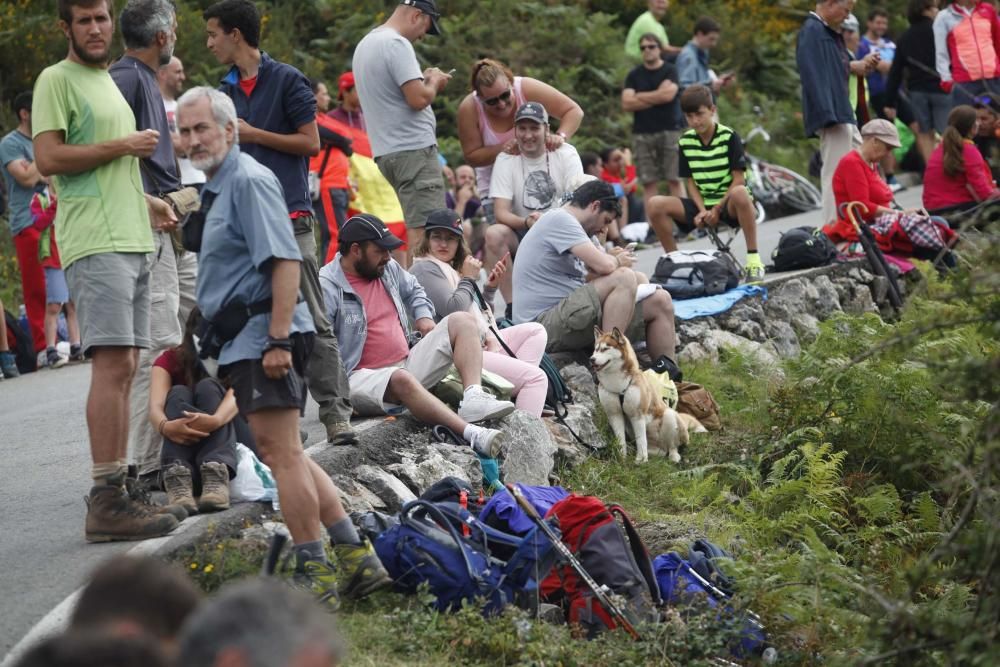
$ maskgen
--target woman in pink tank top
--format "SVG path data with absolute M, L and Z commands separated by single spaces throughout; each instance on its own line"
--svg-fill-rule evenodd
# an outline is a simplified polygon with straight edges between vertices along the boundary
M 466 163 L 475 167 L 479 194 L 485 205 L 488 197 L 491 172 L 495 159 L 500 152 L 515 150 L 514 133 L 514 118 L 517 108 L 529 101 L 540 102 L 552 116 L 560 120 L 559 133 L 549 133 L 547 148 L 554 151 L 577 131 L 584 115 L 580 106 L 569 97 L 547 84 L 529 77 L 515 77 L 507 66 L 497 60 L 481 59 L 473 65 L 470 84 L 473 91 L 463 99 L 458 108 L 458 133 Z M 488 216 L 493 207 L 487 206 Z

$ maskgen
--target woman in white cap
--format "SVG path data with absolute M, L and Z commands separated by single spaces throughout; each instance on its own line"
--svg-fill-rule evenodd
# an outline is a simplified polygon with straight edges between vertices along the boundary
M 488 328 L 498 329 L 490 309 L 483 309 L 477 295 L 479 278 L 482 264 L 472 256 L 463 235 L 461 215 L 449 209 L 439 209 L 431 212 L 424 227 L 424 234 L 414 251 L 415 259 L 410 270 L 434 305 L 436 321 L 454 312 L 470 311 L 479 316 L 484 337 L 483 368 L 504 378 L 514 385 L 515 406 L 535 416 L 542 416 L 548 385 L 547 377 L 539 367 L 547 342 L 547 335 L 543 325 L 536 323 L 527 323 L 506 328 L 498 333 L 517 358 L 510 357 Z M 508 255 L 494 265 L 486 281 L 484 300 L 487 305 L 492 303 L 500 279 L 507 269 Z
M 841 210 L 843 203 L 861 202 L 868 211 L 861 216 L 872 228 L 881 249 L 896 255 L 914 256 L 925 259 L 934 259 L 941 250 L 954 242 L 954 234 L 942 219 L 929 217 L 922 209 L 897 210 L 891 207 L 893 195 L 889 185 L 878 174 L 877 165 L 891 150 L 901 145 L 897 130 L 893 123 L 883 119 L 874 119 L 861 127 L 862 145 L 845 155 L 837 165 L 833 178 L 833 187 L 837 208 L 837 219 L 823 228 L 824 233 L 840 246 L 842 252 L 859 239 L 857 232 Z M 948 254 L 943 261 L 950 266 L 953 260 Z

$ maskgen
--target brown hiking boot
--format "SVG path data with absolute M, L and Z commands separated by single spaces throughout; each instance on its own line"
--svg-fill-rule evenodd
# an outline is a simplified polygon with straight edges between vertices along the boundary
M 149 512 L 153 514 L 168 514 L 176 518 L 178 522 L 182 521 L 188 517 L 188 513 L 185 508 L 180 505 L 169 503 L 165 505 L 160 505 L 154 500 L 150 491 L 144 482 L 135 478 L 127 477 L 125 481 L 125 489 L 130 499 L 137 504 L 143 507 Z
M 334 421 L 326 425 L 328 442 L 332 445 L 337 446 L 358 444 L 357 436 L 349 421 Z
M 174 462 L 163 473 L 163 482 L 167 495 L 167 505 L 181 506 L 189 515 L 197 514 L 198 508 L 193 493 L 192 475 L 190 469 L 182 463 Z
M 100 542 L 134 540 L 140 540 L 162 536 L 174 530 L 180 522 L 169 513 L 156 514 L 151 512 L 144 506 L 131 500 L 121 486 L 113 485 L 94 485 L 85 500 L 88 507 L 85 525 L 85 537 L 88 542 Z
M 218 462 L 206 462 L 201 465 L 200 470 L 202 486 L 202 492 L 198 502 L 198 511 L 205 512 L 220 511 L 230 508 L 229 473 L 228 467 L 224 463 Z

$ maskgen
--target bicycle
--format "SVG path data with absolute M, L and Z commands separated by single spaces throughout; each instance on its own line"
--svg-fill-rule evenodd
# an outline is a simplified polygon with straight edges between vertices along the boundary
M 746 151 L 747 164 L 746 180 L 753 193 L 758 212 L 757 223 L 761 224 L 767 217 L 778 217 L 789 212 L 806 212 L 821 208 L 821 192 L 806 178 L 785 167 L 767 162 Z M 766 142 L 770 142 L 771 138 L 768 132 L 760 123 L 763 113 L 760 107 L 754 107 L 754 111 L 758 118 L 758 122 L 747 134 L 743 141 L 744 150 L 753 139 L 760 137 Z

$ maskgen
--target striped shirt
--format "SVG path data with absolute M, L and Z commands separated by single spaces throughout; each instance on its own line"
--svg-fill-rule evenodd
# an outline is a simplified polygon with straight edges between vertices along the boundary
M 723 199 L 733 181 L 733 171 L 738 170 L 745 171 L 747 166 L 742 142 L 737 133 L 730 128 L 717 123 L 714 133 L 708 143 L 704 144 L 694 129 L 689 129 L 679 138 L 679 177 L 693 179 L 698 189 L 706 208 L 711 208 Z

